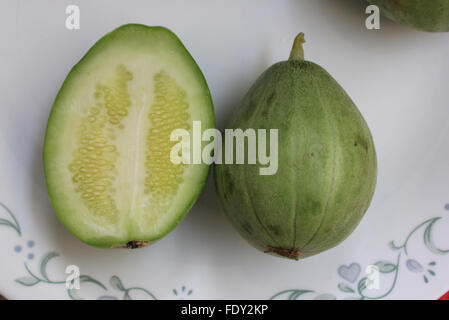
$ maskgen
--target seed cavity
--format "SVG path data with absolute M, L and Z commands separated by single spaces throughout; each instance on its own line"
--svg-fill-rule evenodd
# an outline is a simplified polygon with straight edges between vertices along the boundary
M 110 85 L 97 85 L 97 90 L 94 95 L 98 99 L 103 98 L 103 105 L 107 114 L 109 123 L 113 125 L 119 125 L 122 119 L 127 116 L 129 107 L 132 105 L 128 89 L 128 82 L 134 78 L 131 72 L 127 70 L 125 66 L 121 65 L 116 68 L 116 74 L 114 79 Z M 121 125 L 122 129 L 123 125 Z
M 118 154 L 116 146 L 109 142 L 107 133 L 116 125 L 120 125 L 121 120 L 128 114 L 128 109 L 131 105 L 127 84 L 132 79 L 132 75 L 122 64 L 116 68 L 115 76 L 107 85 L 97 84 L 94 96 L 96 102 L 94 106 L 90 107 L 86 116 L 82 120 L 77 132 L 77 148 L 72 155 L 72 161 L 69 166 L 76 192 L 80 194 L 82 200 L 96 219 L 104 223 L 116 223 L 119 217 L 118 210 L 113 195 L 115 190 L 111 189 L 115 176 L 114 172 Z
M 170 159 L 170 152 L 172 148 L 177 142 L 170 142 L 170 135 L 172 131 L 179 128 L 190 129 L 191 125 L 190 115 L 188 111 L 189 106 L 186 91 L 177 84 L 176 80 L 164 71 L 161 71 L 154 76 L 154 100 L 149 112 L 150 128 L 146 140 L 146 144 L 147 148 L 145 166 L 146 170 L 145 187 L 145 193 L 150 195 L 154 199 L 162 206 L 168 206 L 168 200 L 177 193 L 178 186 L 183 182 L 184 164 L 177 165 L 173 164 Z

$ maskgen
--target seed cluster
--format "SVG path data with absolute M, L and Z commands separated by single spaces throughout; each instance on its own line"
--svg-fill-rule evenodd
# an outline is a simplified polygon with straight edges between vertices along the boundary
M 175 194 L 179 184 L 183 183 L 184 164 L 176 165 L 171 162 L 170 157 L 171 148 L 177 143 L 170 141 L 171 132 L 176 129 L 190 129 L 190 115 L 188 111 L 187 95 L 185 90 L 178 85 L 175 80 L 162 70 L 154 76 L 154 101 L 150 108 L 149 118 L 151 126 L 146 139 L 147 151 L 145 165 L 146 169 L 145 188 L 145 193 L 150 194 L 162 203 L 163 199 Z
M 118 152 L 113 144 L 108 143 L 105 133 L 114 126 L 120 125 L 120 121 L 125 117 L 131 104 L 127 86 L 127 82 L 132 79 L 132 74 L 123 66 L 118 66 L 115 77 L 109 86 L 99 84 L 95 93 L 95 106 L 90 107 L 87 115 L 82 121 L 77 133 L 78 141 L 78 147 L 73 153 L 73 157 L 68 169 L 73 173 L 72 180 L 76 186 L 75 190 L 81 194 L 82 200 L 96 218 L 108 223 L 114 223 L 118 218 L 118 212 L 112 193 L 111 186 L 114 180 L 115 163 L 118 157 Z
M 133 79 L 133 74 L 122 65 L 117 67 L 116 76 L 113 82 L 112 86 L 98 85 L 95 95 L 96 99 L 103 97 L 105 110 L 108 117 L 108 121 L 113 125 L 119 125 L 122 119 L 127 116 L 129 107 L 131 106 L 131 101 L 127 86 L 129 81 Z

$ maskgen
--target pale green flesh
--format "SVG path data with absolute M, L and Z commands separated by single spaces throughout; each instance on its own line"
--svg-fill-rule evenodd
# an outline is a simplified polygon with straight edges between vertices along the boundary
M 284 256 L 298 252 L 300 258 L 313 255 L 335 246 L 347 237 L 358 224 L 368 207 L 374 192 L 377 173 L 375 148 L 368 127 L 357 109 L 345 92 L 328 73 L 313 63 L 302 61 L 290 61 L 276 64 L 265 72 L 253 86 L 229 124 L 229 128 L 279 129 L 279 168 L 277 174 L 270 176 L 260 176 L 258 165 L 215 165 L 215 180 L 218 194 L 227 215 L 242 236 L 260 250 L 271 253 L 273 248 L 285 251 Z
M 55 101 L 48 124 L 44 149 L 45 172 L 48 190 L 53 207 L 64 225 L 81 240 L 89 244 L 102 247 L 118 246 L 131 241 L 154 241 L 164 236 L 177 225 L 196 199 L 205 183 L 209 169 L 208 165 L 175 165 L 170 160 L 170 151 L 175 142 L 170 142 L 170 133 L 176 129 L 183 128 L 192 133 L 192 123 L 196 120 L 201 121 L 202 129 L 213 128 L 215 123 L 210 93 L 201 71 L 177 37 L 166 28 L 137 25 L 127 25 L 117 29 L 100 40 L 72 70 L 66 79 Z

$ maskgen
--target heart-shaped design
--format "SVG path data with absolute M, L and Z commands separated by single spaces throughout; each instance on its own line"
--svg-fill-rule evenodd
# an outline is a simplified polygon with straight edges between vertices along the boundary
M 353 263 L 348 266 L 343 265 L 338 268 L 338 274 L 344 279 L 352 283 L 356 281 L 360 274 L 361 270 L 361 266 L 357 263 Z

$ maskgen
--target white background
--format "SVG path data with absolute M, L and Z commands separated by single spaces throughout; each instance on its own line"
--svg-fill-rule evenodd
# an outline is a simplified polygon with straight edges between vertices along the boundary
M 388 248 L 388 241 L 402 242 L 413 228 L 428 218 L 436 216 L 447 217 L 435 231 L 435 241 L 449 248 L 449 214 L 442 209 L 449 200 L 449 143 L 448 139 L 449 101 L 448 75 L 449 67 L 449 34 L 432 34 L 420 32 L 382 19 L 380 32 L 365 29 L 365 2 L 361 0 L 238 0 L 92 1 L 14 1 L 0 0 L 0 200 L 12 209 L 21 223 L 24 235 L 20 240 L 13 232 L 0 228 L 0 292 L 9 298 L 67 298 L 62 286 L 41 284 L 31 287 L 20 286 L 13 280 L 26 274 L 23 265 L 27 255 L 14 253 L 13 247 L 30 239 L 36 241 L 35 258 L 28 264 L 38 268 L 38 258 L 48 251 L 56 251 L 62 256 L 52 261 L 49 271 L 61 279 L 65 264 L 78 264 L 83 272 L 107 283 L 111 275 L 117 274 L 127 286 L 143 286 L 159 298 L 176 298 L 171 291 L 184 285 L 194 290 L 191 298 L 248 298 L 265 299 L 282 290 L 298 288 L 345 297 L 336 287 L 342 280 L 337 273 L 338 266 L 355 262 L 365 266 L 381 259 L 394 260 L 397 254 Z M 294 38 L 299 31 L 306 33 L 305 58 L 318 63 L 334 76 L 353 99 L 371 128 L 378 152 L 379 180 L 373 204 L 359 227 L 349 239 L 335 249 L 300 262 L 288 261 L 261 254 L 246 243 L 227 222 L 218 205 L 211 179 L 194 207 L 177 229 L 155 245 L 139 251 L 103 250 L 89 247 L 81 243 L 62 227 L 49 205 L 44 184 L 41 155 L 46 122 L 54 98 L 69 70 L 101 36 L 126 22 L 166 26 L 177 34 L 200 66 L 208 82 L 214 102 L 218 128 L 223 129 L 228 118 L 257 77 L 273 63 L 287 59 Z M 449 289 L 449 256 L 435 257 L 437 277 L 425 286 L 421 277 L 408 272 L 403 264 L 397 285 L 390 298 L 436 298 Z M 81 12 L 81 30 L 70 31 L 65 28 L 65 7 L 70 4 L 78 5 Z M 418 235 L 414 255 L 419 258 L 428 253 Z

